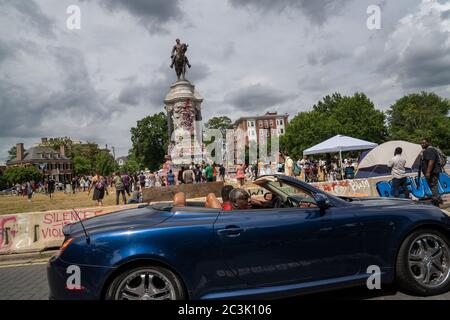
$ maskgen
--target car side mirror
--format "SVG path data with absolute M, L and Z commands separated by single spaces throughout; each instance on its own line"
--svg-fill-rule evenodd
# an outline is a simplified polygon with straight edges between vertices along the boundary
M 316 193 L 314 199 L 315 197 L 316 204 L 318 208 L 322 211 L 324 211 L 331 207 L 331 203 L 329 199 L 326 195 L 320 193 Z

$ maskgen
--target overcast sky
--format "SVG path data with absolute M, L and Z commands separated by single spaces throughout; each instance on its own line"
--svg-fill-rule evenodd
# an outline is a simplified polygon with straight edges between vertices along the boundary
M 170 69 L 170 51 L 177 37 L 189 44 L 188 56 L 192 65 L 187 76 L 204 98 L 202 109 L 204 119 L 225 114 L 234 120 L 243 115 L 262 114 L 269 110 L 292 115 L 308 109 L 322 97 L 337 91 L 349 95 L 357 91 L 366 92 L 379 109 L 385 109 L 404 94 L 423 90 L 432 91 L 448 98 L 450 94 L 450 1 L 439 0 L 143 0 L 0 0 L 0 161 L 6 159 L 8 148 L 22 141 L 27 147 L 45 137 L 66 136 L 116 147 L 116 156 L 126 155 L 131 145 L 129 130 L 140 118 L 163 110 L 163 100 L 171 83 L 175 81 L 174 71 Z M 78 5 L 81 10 L 81 30 L 69 30 L 66 26 L 68 5 Z M 370 4 L 381 7 L 382 29 L 368 30 L 366 23 L 369 16 L 366 11 Z

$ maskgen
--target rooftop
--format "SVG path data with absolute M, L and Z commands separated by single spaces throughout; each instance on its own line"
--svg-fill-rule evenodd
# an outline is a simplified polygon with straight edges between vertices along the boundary
M 241 117 L 234 122 L 235 125 L 243 121 L 250 120 L 257 120 L 273 118 L 280 118 L 289 117 L 289 114 L 285 113 L 286 114 L 278 114 L 278 112 L 265 112 L 267 113 L 263 115 L 249 116 Z
M 70 159 L 65 156 L 61 156 L 58 152 L 51 148 L 46 146 L 34 146 L 24 151 L 24 157 L 23 161 L 18 161 L 15 159 L 11 160 L 6 163 L 10 164 L 20 162 L 24 162 L 36 160 L 51 159 L 64 160 L 68 160 Z

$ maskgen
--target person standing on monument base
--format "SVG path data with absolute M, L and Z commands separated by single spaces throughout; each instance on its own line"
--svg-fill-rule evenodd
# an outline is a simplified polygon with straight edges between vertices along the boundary
M 432 147 L 428 139 L 423 139 L 421 144 L 423 151 L 422 151 L 420 167 L 422 172 L 424 175 L 432 193 L 431 199 L 433 205 L 438 207 L 442 201 L 438 190 L 439 176 L 442 170 L 440 163 L 440 155 L 438 150 L 434 147 Z

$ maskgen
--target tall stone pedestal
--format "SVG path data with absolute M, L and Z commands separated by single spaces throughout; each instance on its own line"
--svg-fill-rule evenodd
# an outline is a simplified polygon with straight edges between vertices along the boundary
M 173 163 L 177 165 L 182 164 L 201 163 L 203 159 L 202 144 L 202 127 L 201 104 L 204 100 L 195 89 L 195 86 L 186 80 L 178 81 L 171 85 L 169 92 L 164 100 L 165 108 L 167 112 L 170 142 L 168 153 L 171 157 Z M 188 136 L 191 142 L 187 141 Z

